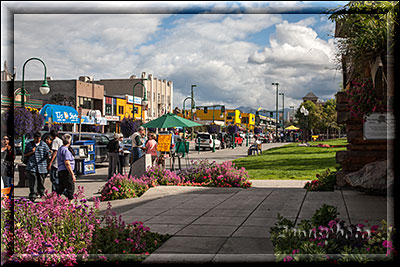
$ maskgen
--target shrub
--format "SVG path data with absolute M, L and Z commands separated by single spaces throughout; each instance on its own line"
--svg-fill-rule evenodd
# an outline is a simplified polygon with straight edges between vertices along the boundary
M 311 219 L 311 224 L 320 226 L 318 225 L 328 226 L 328 223 L 331 221 L 336 219 L 337 215 L 341 214 L 338 211 L 337 213 L 337 208 L 333 206 L 325 204 L 323 204 L 321 208 L 317 210 L 316 211 L 314 215 L 313 215 Z
M 320 174 L 316 174 L 316 179 L 306 183 L 304 187 L 306 189 L 309 191 L 333 191 L 336 184 L 336 172 L 331 172 L 328 168 L 324 173 Z
M 175 172 L 168 170 L 166 170 L 161 167 L 157 166 L 153 166 L 148 169 L 146 173 L 146 176 L 151 177 L 151 180 L 155 180 L 158 185 L 177 185 L 184 182 L 184 179 Z
M 197 162 L 193 162 L 190 168 L 177 172 L 166 170 L 159 166 L 155 166 L 148 168 L 147 172 L 139 178 L 135 177 L 128 177 L 127 175 L 115 174 L 100 190 L 101 195 L 100 200 L 104 201 L 129 198 L 139 197 L 151 187 L 159 185 L 195 186 L 233 187 L 238 187 L 247 188 L 251 186 L 248 174 L 244 168 L 237 169 L 233 163 L 229 161 L 219 164 L 214 162 L 210 163 L 206 160 Z
M 243 168 L 237 169 L 231 161 L 227 161 L 220 164 L 214 162 L 210 163 L 206 160 L 203 160 L 199 162 L 192 162 L 192 166 L 188 169 L 182 171 L 180 175 L 184 177 L 186 182 L 195 183 L 199 183 L 206 186 L 223 187 L 238 187 L 247 188 L 251 186 L 251 184 L 248 180 L 249 176 L 246 170 Z
M 65 198 L 54 193 L 50 194 L 46 193 L 43 200 L 35 203 L 23 198 L 18 200 L 2 199 L 2 210 L 1 223 L 2 229 L 1 246 L 2 252 L 6 252 L 5 256 L 9 261 L 19 263 L 33 262 L 42 265 L 57 265 L 68 266 L 94 260 L 108 260 L 105 256 L 97 253 L 110 254 L 133 254 L 135 260 L 141 260 L 143 256 L 147 255 L 159 247 L 169 236 L 150 232 L 149 228 L 144 226 L 142 222 L 136 221 L 126 225 L 121 216 L 117 219 L 115 213 L 111 212 L 111 206 L 110 202 L 104 217 L 99 218 L 99 201 L 95 198 L 93 207 L 89 207 L 83 193 L 83 188 L 79 187 L 71 203 Z M 12 206 L 14 206 L 14 217 L 12 217 Z
M 115 174 L 112 178 L 110 178 L 107 182 L 102 188 L 100 192 L 101 194 L 100 200 L 105 201 L 130 198 L 139 197 L 148 190 L 150 186 L 154 186 L 155 179 L 151 177 L 144 175 L 140 178 L 134 177 L 128 177 L 128 175 Z
M 377 254 L 383 256 L 384 259 L 389 260 L 396 252 L 393 247 L 392 240 L 394 232 L 393 227 L 388 227 L 384 219 L 380 225 L 372 225 L 369 230 L 362 224 L 345 226 L 345 222 L 336 218 L 336 207 L 324 205 L 321 209 L 317 210 L 311 220 L 303 220 L 296 229 L 294 223 L 278 214 L 278 220 L 270 230 L 271 236 L 271 240 L 274 246 L 274 251 L 277 261 L 318 261 L 345 262 L 353 261 L 364 262 L 376 259 Z M 327 223 L 325 221 L 329 219 L 332 219 Z
M 25 199 L 9 200 L 5 200 L 4 206 L 6 218 L 11 215 L 11 205 L 14 205 L 13 227 L 6 222 L 4 233 L 2 233 L 2 243 L 6 248 L 6 252 L 11 261 L 16 262 L 37 262 L 43 265 L 49 265 L 57 263 L 64 265 L 71 265 L 76 263 L 78 254 L 82 254 L 84 258 L 88 255 L 87 247 L 91 245 L 93 233 L 99 228 L 100 221 L 97 217 L 98 213 L 98 202 L 92 207 L 87 206 L 87 200 L 83 198 L 78 201 L 78 197 L 82 196 L 83 190 L 79 186 L 78 191 L 74 196 L 74 200 L 70 203 L 66 198 L 59 196 L 55 193 L 45 195 L 42 201 L 35 203 Z M 12 244 L 14 250 L 9 250 Z
M 95 233 L 93 237 L 93 241 L 89 249 L 89 253 L 94 254 L 136 254 L 136 256 L 143 254 L 147 255 L 152 252 L 162 244 L 169 236 L 150 232 L 150 228 L 144 226 L 142 222 L 138 221 L 135 221 L 127 225 L 122 219 L 121 215 L 117 218 L 115 212 L 111 212 L 111 205 L 110 202 L 108 208 L 102 220 L 104 227 L 99 228 Z

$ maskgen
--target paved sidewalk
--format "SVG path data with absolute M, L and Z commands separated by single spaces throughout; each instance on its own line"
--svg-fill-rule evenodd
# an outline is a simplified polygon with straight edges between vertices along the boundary
M 159 186 L 148 191 L 138 200 L 127 205 L 128 209 L 123 210 L 125 206 L 121 205 L 115 208 L 125 221 L 129 222 L 137 220 L 141 221 L 153 231 L 173 236 L 143 262 L 146 263 L 181 263 L 185 262 L 198 263 L 243 262 L 274 261 L 273 247 L 269 238 L 269 229 L 274 225 L 278 213 L 299 223 L 302 219 L 309 219 L 324 203 L 336 206 L 340 213 L 339 217 L 349 223 L 362 223 L 368 225 L 378 224 L 382 219 L 390 221 L 394 219 L 390 217 L 393 207 L 383 196 L 374 196 L 351 190 L 336 190 L 332 192 L 309 192 L 301 188 L 269 188 L 253 187 L 248 189 L 234 188 L 211 188 L 167 186 Z
M 171 235 L 171 238 L 146 259 L 143 263 L 210 263 L 233 262 L 271 262 L 275 260 L 269 234 L 269 230 L 275 223 L 278 213 L 299 223 L 302 219 L 309 219 L 323 203 L 335 205 L 340 213 L 339 217 L 350 223 L 362 223 L 368 225 L 378 224 L 383 218 L 393 225 L 393 199 L 380 196 L 370 195 L 353 190 L 336 190 L 332 192 L 307 192 L 303 187 L 306 181 L 290 180 L 252 180 L 253 185 L 250 189 L 232 188 L 186 187 L 172 186 L 160 186 L 150 189 L 139 198 L 111 201 L 114 211 L 124 219 L 127 224 L 133 221 L 141 221 L 154 232 Z M 95 192 L 106 183 L 107 167 L 97 168 L 96 174 L 78 178 L 77 185 L 84 186 L 87 198 L 94 196 L 100 196 Z M 30 188 L 15 188 L 15 197 L 27 196 Z M 107 201 L 100 204 L 101 213 L 107 209 Z M 46 179 L 45 188 L 51 188 L 50 181 Z

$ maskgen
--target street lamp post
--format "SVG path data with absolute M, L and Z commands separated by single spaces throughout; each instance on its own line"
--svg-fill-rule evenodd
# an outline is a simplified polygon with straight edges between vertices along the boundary
M 276 85 L 276 131 L 275 136 L 277 141 L 278 139 L 278 124 L 279 120 L 278 105 L 278 89 L 279 83 L 272 83 L 272 85 Z
M 191 99 L 191 100 L 193 104 L 191 105 L 195 105 L 195 103 L 192 97 L 186 97 L 183 102 L 183 118 L 187 119 L 186 118 L 186 114 L 185 105 L 186 100 Z M 186 132 L 184 128 L 183 129 L 183 138 L 185 141 L 185 132 Z M 193 134 L 192 135 L 193 137 Z
M 282 128 L 284 132 L 285 128 L 285 120 L 284 116 L 285 118 L 284 113 L 285 113 L 284 108 L 284 93 L 279 93 L 279 95 L 282 95 Z
M 194 116 L 193 111 L 195 107 L 194 94 L 193 88 L 197 86 L 198 85 L 191 85 L 191 118 L 192 122 L 194 120 Z
M 141 117 L 142 123 L 143 121 L 143 108 L 147 106 L 148 105 L 147 92 L 146 88 L 143 82 L 138 82 L 133 85 L 133 99 L 135 95 L 134 88 L 139 84 L 143 86 L 143 93 L 142 104 Z M 142 81 L 147 80 L 149 79 L 146 78 L 144 79 L 142 79 Z M 133 104 L 133 111 L 134 109 L 134 102 Z
M 308 117 L 309 111 L 305 108 L 303 107 L 305 106 L 301 106 L 300 111 L 303 115 L 304 114 L 306 120 L 305 125 L 305 130 L 303 136 L 303 141 L 304 139 L 307 144 L 307 139 L 308 123 Z
M 24 62 L 23 66 L 22 77 L 22 82 L 20 96 L 21 94 L 21 107 L 25 109 L 25 98 L 26 94 L 25 89 L 25 82 L 24 78 L 25 72 L 25 67 L 28 62 L 32 60 L 36 60 L 41 62 L 43 64 L 44 68 L 44 77 L 42 85 L 39 88 L 39 90 L 42 95 L 46 95 L 50 92 L 50 88 L 47 82 L 47 77 L 46 79 L 47 72 L 47 68 L 44 62 L 39 58 L 32 57 L 34 58 L 30 58 Z M 25 135 L 23 135 L 22 138 L 22 155 L 24 154 L 25 144 Z

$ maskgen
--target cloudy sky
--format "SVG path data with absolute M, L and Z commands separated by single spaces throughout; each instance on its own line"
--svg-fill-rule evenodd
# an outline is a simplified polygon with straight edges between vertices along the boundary
M 145 2 L 1 2 L 8 8 L 16 8 L 30 14 L 14 14 L 14 44 L 10 44 L 2 34 L 2 63 L 8 52 L 14 49 L 14 63 L 17 73 L 17 79 L 21 79 L 23 62 L 30 57 L 38 57 L 47 63 L 48 73 L 53 79 L 75 79 L 83 75 L 92 76 L 96 79 L 127 78 L 133 74 L 139 76 L 142 72 L 151 73 L 154 77 L 174 81 L 174 106 L 181 107 L 183 98 L 190 95 L 190 84 L 196 84 L 195 97 L 197 104 L 224 104 L 229 108 L 244 106 L 256 108 L 275 109 L 275 87 L 270 84 L 278 81 L 280 91 L 285 93 L 285 106 L 298 106 L 306 94 L 311 91 L 322 99 L 333 98 L 341 82 L 341 74 L 335 62 L 334 24 L 321 12 L 325 9 L 341 6 L 347 2 Z M 42 79 L 43 69 L 39 63 L 33 61 L 26 70 L 25 79 Z

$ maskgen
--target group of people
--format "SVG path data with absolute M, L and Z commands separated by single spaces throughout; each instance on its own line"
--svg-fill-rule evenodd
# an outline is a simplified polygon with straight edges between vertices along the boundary
M 145 130 L 141 125 L 137 131 L 131 136 L 132 144 L 130 164 L 132 164 L 140 158 L 145 154 L 150 154 L 152 159 L 152 164 L 155 164 L 158 156 L 157 151 L 157 136 L 153 133 L 149 133 L 146 140 Z M 122 143 L 123 139 L 123 135 L 121 134 L 115 133 L 112 140 L 107 144 L 109 162 L 108 175 L 109 180 L 116 173 L 124 174 L 125 161 L 125 157 Z M 131 175 L 131 170 L 128 174 Z
M 28 179 L 30 192 L 29 195 L 29 200 L 34 201 L 38 196 L 42 197 L 45 191 L 44 182 L 47 175 L 49 174 L 52 185 L 52 191 L 58 194 L 64 194 L 69 200 L 73 200 L 74 188 L 74 183 L 77 181 L 74 173 L 75 165 L 75 154 L 72 148 L 71 148 L 72 136 L 68 134 L 64 134 L 60 139 L 56 130 L 51 130 L 49 136 L 48 134 L 43 142 L 40 132 L 38 132 L 33 135 L 33 140 L 27 143 L 25 149 L 23 156 L 23 160 L 26 165 L 26 175 Z

